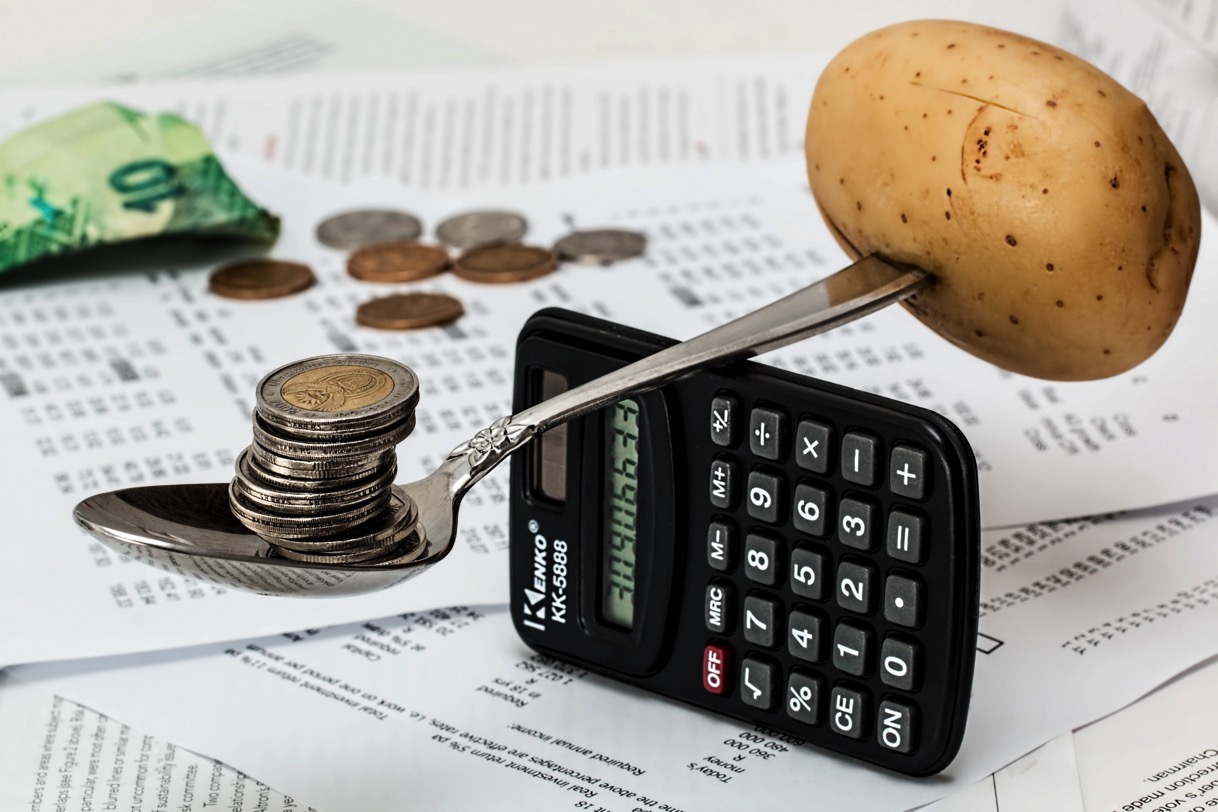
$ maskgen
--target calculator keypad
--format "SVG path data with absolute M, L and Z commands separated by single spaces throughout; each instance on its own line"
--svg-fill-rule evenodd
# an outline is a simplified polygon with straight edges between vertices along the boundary
M 833 747 L 836 740 L 858 742 L 876 761 L 917 755 L 924 703 L 942 701 L 926 692 L 925 624 L 930 608 L 941 608 L 945 597 L 928 588 L 927 576 L 941 560 L 946 540 L 932 535 L 932 520 L 950 507 L 951 495 L 935 475 L 936 460 L 914 429 L 902 434 L 900 420 L 878 432 L 863 418 L 853 425 L 839 416 L 806 413 L 800 404 L 765 400 L 765 392 L 719 390 L 710 405 L 713 423 L 747 414 L 747 436 L 729 444 L 726 426 L 713 433 L 715 441 L 706 560 L 713 573 L 720 621 L 706 628 L 739 657 L 735 681 L 721 701 L 746 706 L 760 724 L 776 714 L 786 719 L 782 729 Z M 953 675 L 936 673 L 932 677 L 947 682 Z M 736 532 L 744 539 L 737 552 Z

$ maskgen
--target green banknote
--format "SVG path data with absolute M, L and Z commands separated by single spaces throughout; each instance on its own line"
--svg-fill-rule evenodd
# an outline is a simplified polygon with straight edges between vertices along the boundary
M 278 234 L 279 220 L 246 197 L 225 171 L 204 135 L 194 125 L 173 114 L 149 115 L 105 101 L 84 107 L 26 129 L 0 144 L 0 272 L 50 256 L 96 246 L 161 235 L 220 236 L 272 243 Z

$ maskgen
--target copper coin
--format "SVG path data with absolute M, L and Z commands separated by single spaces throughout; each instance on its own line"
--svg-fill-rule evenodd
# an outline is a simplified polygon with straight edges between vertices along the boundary
M 507 283 L 525 281 L 543 276 L 553 271 L 557 266 L 557 257 L 552 251 L 539 247 L 514 244 L 503 244 L 472 249 L 461 255 L 456 261 L 453 268 L 454 274 L 468 281 L 484 283 Z
M 357 249 L 348 256 L 347 270 L 350 275 L 358 279 L 374 282 L 407 282 L 426 278 L 439 274 L 448 268 L 450 261 L 448 253 L 444 249 L 411 241 L 397 241 L 370 245 Z
M 309 267 L 299 263 L 267 259 L 252 259 L 231 263 L 213 272 L 208 280 L 211 293 L 231 299 L 255 300 L 276 298 L 303 291 L 315 283 L 315 276 Z
M 450 295 L 414 292 L 379 297 L 363 303 L 356 310 L 356 322 L 364 326 L 388 330 L 399 330 L 418 329 L 451 322 L 463 315 L 464 309 L 460 301 Z

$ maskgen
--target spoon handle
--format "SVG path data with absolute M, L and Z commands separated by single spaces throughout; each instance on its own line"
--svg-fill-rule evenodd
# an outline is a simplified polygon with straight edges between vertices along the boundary
M 557 425 L 630 396 L 652 389 L 707 368 L 719 366 L 782 347 L 871 313 L 928 285 L 933 277 L 918 268 L 898 267 L 872 254 L 826 278 L 759 309 L 531 407 L 511 417 L 502 418 L 453 451 L 449 458 L 464 457 L 470 473 L 461 479 L 461 493 L 502 460 L 537 435 Z

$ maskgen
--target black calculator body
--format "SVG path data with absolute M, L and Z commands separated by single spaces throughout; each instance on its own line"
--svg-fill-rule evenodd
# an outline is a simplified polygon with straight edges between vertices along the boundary
M 959 748 L 967 717 L 976 647 L 979 577 L 979 510 L 975 459 L 965 438 L 948 419 L 923 409 L 749 361 L 688 377 L 590 414 L 544 434 L 511 460 L 510 607 L 516 630 L 530 647 L 622 682 L 907 774 L 928 776 L 947 767 Z M 676 343 L 623 325 L 558 309 L 545 309 L 528 320 L 518 340 L 514 397 L 516 412 Z

